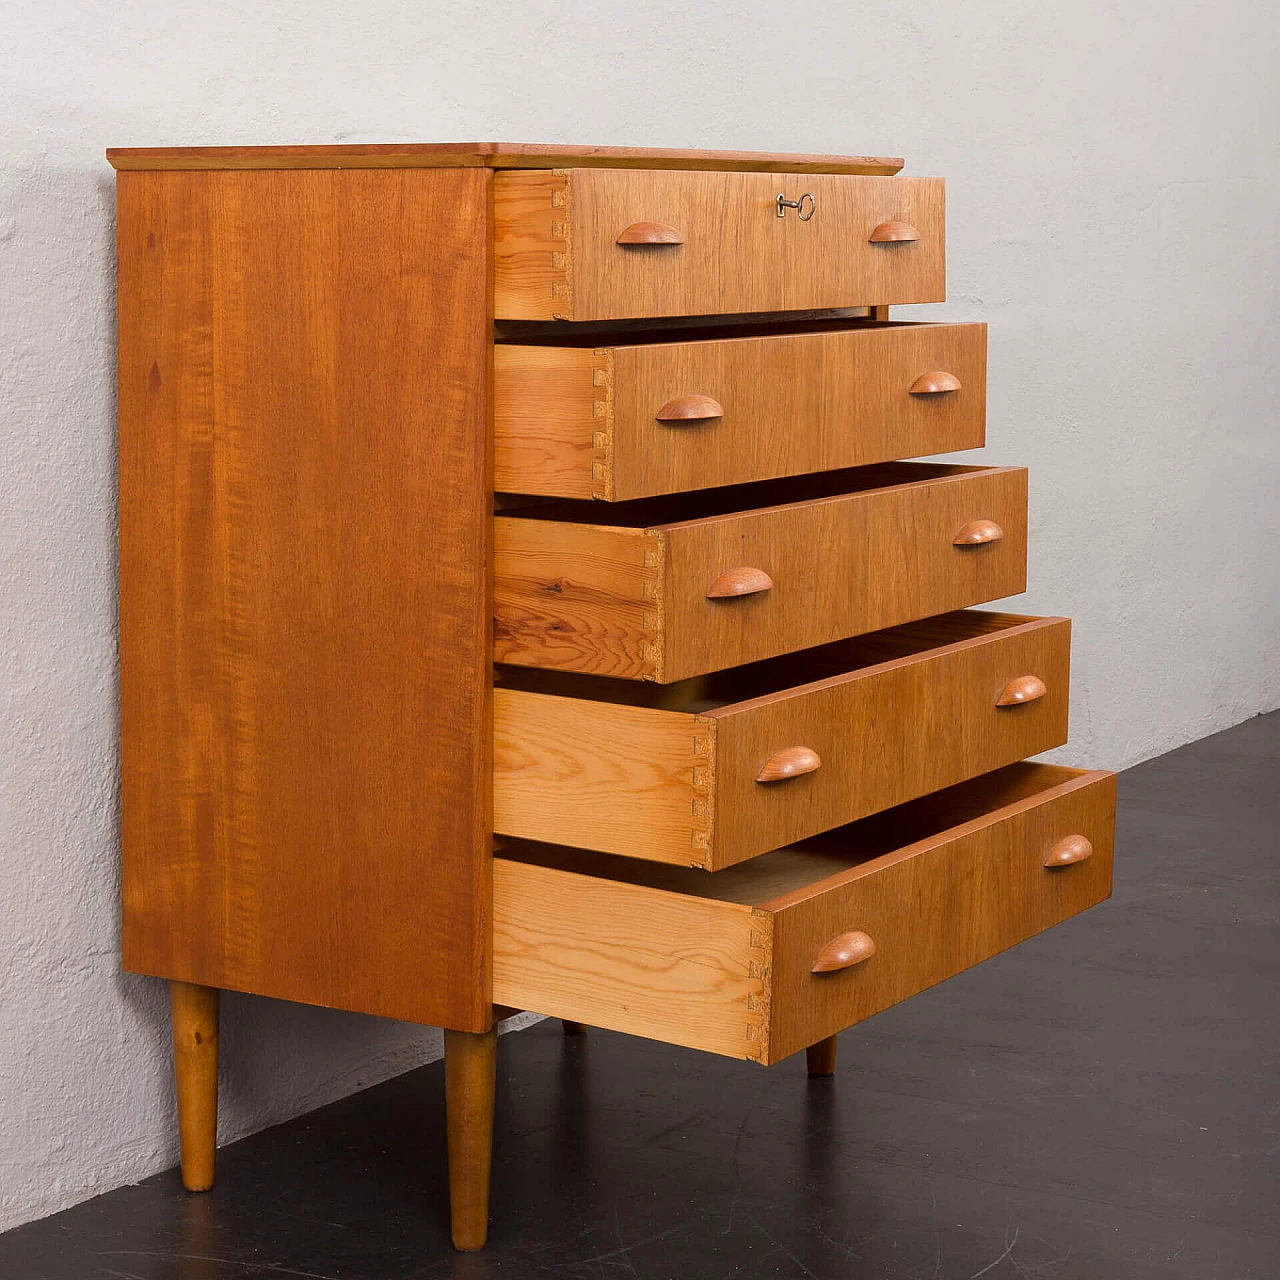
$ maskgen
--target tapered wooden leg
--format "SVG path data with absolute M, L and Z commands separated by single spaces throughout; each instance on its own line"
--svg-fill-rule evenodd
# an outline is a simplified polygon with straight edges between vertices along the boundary
M 173 980 L 170 984 L 170 996 L 182 1177 L 186 1189 L 194 1192 L 210 1190 L 214 1181 L 217 1116 L 219 990 L 212 988 Z
M 809 1076 L 814 1077 L 832 1076 L 835 1071 L 838 1039 L 834 1035 L 807 1047 L 807 1063 Z
M 585 1024 L 565 1019 L 561 1019 L 563 1034 L 567 1036 L 584 1034 L 587 1029 Z
M 445 1075 L 449 1173 L 453 1245 L 461 1251 L 481 1250 L 487 1240 L 493 1124 L 497 1033 L 495 1029 L 483 1034 L 445 1030 Z

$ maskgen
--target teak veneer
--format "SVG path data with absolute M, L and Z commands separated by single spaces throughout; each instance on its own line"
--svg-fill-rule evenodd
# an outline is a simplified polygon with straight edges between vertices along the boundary
M 890 324 L 887 304 L 942 299 L 946 285 L 943 181 L 900 177 L 897 158 L 467 143 L 116 150 L 119 338 L 119 487 L 123 956 L 127 969 L 169 980 L 183 1183 L 194 1192 L 212 1186 L 216 1143 L 219 993 L 223 988 L 443 1026 L 452 1239 L 463 1250 L 487 1238 L 497 1019 L 519 1009 L 769 1064 L 805 1048 L 811 1076 L 832 1075 L 840 1030 L 1102 899 L 1109 892 L 1114 781 L 1108 774 L 1017 762 L 1066 740 L 1070 622 L 968 609 L 1025 588 L 1028 480 L 1023 469 L 901 461 L 985 442 L 986 326 Z
M 124 963 L 135 972 L 480 1032 L 489 1028 L 490 651 L 487 246 L 482 235 L 492 175 L 485 170 L 340 170 L 120 173 L 117 181 L 120 441 L 119 518 Z M 432 874 L 422 875 L 423 849 L 431 849 Z
M 280 146 L 144 148 L 111 148 L 105 153 L 116 171 L 360 168 L 374 169 L 483 167 L 493 169 L 554 169 L 569 166 L 656 170 L 681 170 L 848 174 L 892 176 L 903 168 L 903 159 L 884 157 L 781 154 L 743 151 L 675 150 L 653 148 L 476 142 L 470 143 L 292 145 Z

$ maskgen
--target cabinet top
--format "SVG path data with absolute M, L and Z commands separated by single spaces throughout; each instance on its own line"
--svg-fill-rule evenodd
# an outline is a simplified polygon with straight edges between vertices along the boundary
M 145 148 L 110 148 L 105 155 L 115 170 L 163 170 L 488 167 L 497 169 L 589 167 L 850 174 L 892 176 L 904 166 L 902 158 L 755 152 L 484 142 L 470 143 L 423 143 Z

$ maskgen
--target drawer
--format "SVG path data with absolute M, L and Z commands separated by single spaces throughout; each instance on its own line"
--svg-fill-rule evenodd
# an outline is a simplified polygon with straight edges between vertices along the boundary
M 575 676 L 502 670 L 494 695 L 494 830 L 501 834 L 714 871 L 1065 743 L 1067 737 L 1070 621 L 967 610 L 799 654 L 665 687 Z
M 543 845 L 508 843 L 494 862 L 494 1000 L 501 1004 L 735 1057 L 772 1063 L 897 1003 L 1105 899 L 1110 894 L 1115 786 L 1114 774 L 1024 762 L 791 848 L 779 850 L 715 876 Z
M 500 491 L 583 499 L 624 500 L 851 467 L 980 447 L 985 437 L 986 326 L 981 324 L 850 324 L 819 331 L 611 345 L 497 345 L 494 354 L 495 487 Z
M 1025 589 L 1027 477 L 1024 469 L 901 463 L 627 503 L 558 502 L 495 519 L 494 659 L 510 664 L 667 683 L 1020 593 Z
M 646 170 L 575 169 L 498 172 L 494 178 L 494 314 L 500 320 L 588 320 L 784 311 L 940 301 L 945 299 L 944 186 L 942 179 L 755 173 L 669 172 Z M 795 200 L 806 193 L 814 197 L 813 215 L 803 222 L 792 209 L 778 217 L 778 195 Z

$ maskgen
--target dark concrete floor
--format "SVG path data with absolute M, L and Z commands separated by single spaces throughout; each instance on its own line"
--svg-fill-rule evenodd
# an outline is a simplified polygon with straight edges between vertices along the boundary
M 448 1243 L 440 1064 L 430 1066 L 222 1150 L 215 1192 L 188 1197 L 170 1172 L 0 1236 L 0 1276 L 7 1280 L 226 1280 L 285 1276 L 361 1280 L 560 1276 L 594 1280 L 751 1280 L 756 1277 L 1095 1280 L 1226 1280 L 1280 1276 L 1280 928 L 1280 713 L 1262 717 L 1128 771 L 1121 778 L 1115 897 L 1110 902 L 844 1034 L 835 1081 L 807 1081 L 802 1054 L 770 1070 L 601 1032 L 564 1040 L 550 1022 L 501 1041 L 491 1247 L 481 1255 L 454 1255 Z

